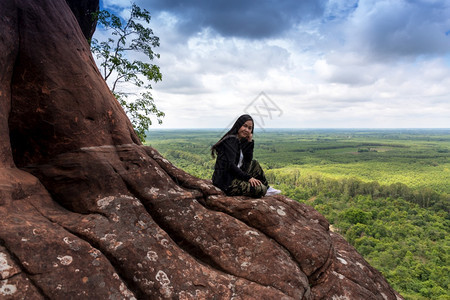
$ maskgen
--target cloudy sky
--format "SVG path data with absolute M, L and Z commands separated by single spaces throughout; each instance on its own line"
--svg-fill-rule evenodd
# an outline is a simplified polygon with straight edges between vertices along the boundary
M 162 57 L 154 62 L 160 66 L 164 80 L 153 85 L 153 95 L 158 108 L 166 113 L 162 126 L 155 123 L 154 128 L 225 128 L 242 113 L 251 113 L 259 127 L 274 128 L 450 128 L 450 1 L 446 0 L 194 0 L 135 0 L 136 4 L 150 11 L 152 16 L 151 27 L 160 40 L 160 47 L 155 50 Z M 102 0 L 100 6 L 123 16 L 127 15 L 130 5 L 129 0 Z M 98 28 L 95 37 L 101 38 L 104 33 Z

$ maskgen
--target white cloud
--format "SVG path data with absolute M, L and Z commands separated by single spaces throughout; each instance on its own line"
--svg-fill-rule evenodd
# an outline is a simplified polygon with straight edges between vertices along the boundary
M 153 85 L 155 102 L 166 114 L 163 125 L 154 128 L 187 128 L 192 127 L 221 128 L 230 124 L 262 90 L 283 110 L 283 115 L 267 121 L 268 127 L 301 127 L 305 128 L 348 127 L 450 127 L 450 77 L 449 48 L 450 8 L 445 1 L 424 2 L 388 1 L 359 1 L 358 3 L 340 0 L 331 0 L 326 3 L 323 15 L 315 19 L 308 19 L 275 36 L 260 38 L 224 36 L 207 26 L 189 34 L 180 30 L 180 16 L 169 11 L 153 13 L 152 26 L 155 34 L 161 38 L 161 47 L 155 50 L 161 54 L 161 59 L 154 62 L 162 67 L 163 81 Z
M 368 53 L 380 60 L 388 60 L 403 56 L 412 56 L 424 54 L 441 54 L 450 51 L 450 38 L 447 33 L 450 28 L 450 7 L 447 1 L 429 1 L 367 0 L 359 2 L 359 6 L 349 18 L 346 28 L 346 38 L 349 42 L 351 47 Z
M 104 9 L 119 8 L 129 8 L 131 5 L 131 1 L 117 0 L 103 0 L 102 2 L 102 6 Z

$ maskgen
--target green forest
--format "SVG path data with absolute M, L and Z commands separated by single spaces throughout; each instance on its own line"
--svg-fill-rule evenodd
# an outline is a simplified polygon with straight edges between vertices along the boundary
M 339 233 L 360 252 L 370 264 L 382 272 L 391 285 L 407 299 L 417 300 L 426 299 L 450 299 L 450 239 L 449 235 L 450 221 L 450 129 L 397 129 L 369 130 L 319 129 L 315 130 L 289 129 L 256 129 L 254 136 L 255 144 L 254 158 L 258 160 L 265 170 L 269 183 L 290 198 L 312 206 L 329 220 L 332 230 Z M 178 167 L 200 178 L 211 179 L 215 161 L 211 156 L 210 148 L 226 131 L 218 129 L 179 130 L 150 130 L 146 143 L 157 150 Z

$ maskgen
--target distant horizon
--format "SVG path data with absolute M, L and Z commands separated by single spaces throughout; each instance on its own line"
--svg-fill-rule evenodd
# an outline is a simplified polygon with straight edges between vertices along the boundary
M 275 127 L 269 127 L 265 128 L 255 128 L 255 131 L 274 130 L 450 130 L 450 127 L 446 128 L 445 127 L 441 128 L 437 127 L 418 127 L 416 128 L 412 127 L 406 128 L 408 127 L 386 128 L 374 128 L 366 127 L 368 128 L 360 127 L 361 128 L 351 127 L 347 128 L 343 127 L 314 128 L 290 127 L 279 128 Z M 149 131 L 164 130 L 223 130 L 226 128 L 214 127 L 195 127 L 185 128 L 179 127 L 175 128 L 160 128 L 158 129 L 154 128 L 150 128 Z

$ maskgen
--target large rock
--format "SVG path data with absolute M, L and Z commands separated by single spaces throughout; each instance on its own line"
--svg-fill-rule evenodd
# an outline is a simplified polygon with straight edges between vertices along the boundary
M 401 298 L 373 268 L 340 236 L 329 231 L 328 222 L 312 208 L 281 196 L 252 199 L 241 197 L 227 197 L 208 182 L 194 177 L 175 167 L 155 150 L 141 145 L 128 119 L 101 77 L 92 58 L 86 39 L 65 0 L 2 0 L 0 4 L 0 258 L 0 299 L 121 299 L 125 298 L 232 299 L 395 299 Z M 81 8 L 86 2 L 69 1 L 79 20 L 87 16 Z
M 99 0 L 66 0 L 73 13 L 75 16 L 84 35 L 87 40 L 91 39 L 95 31 L 96 27 L 96 19 L 93 14 L 99 10 Z

